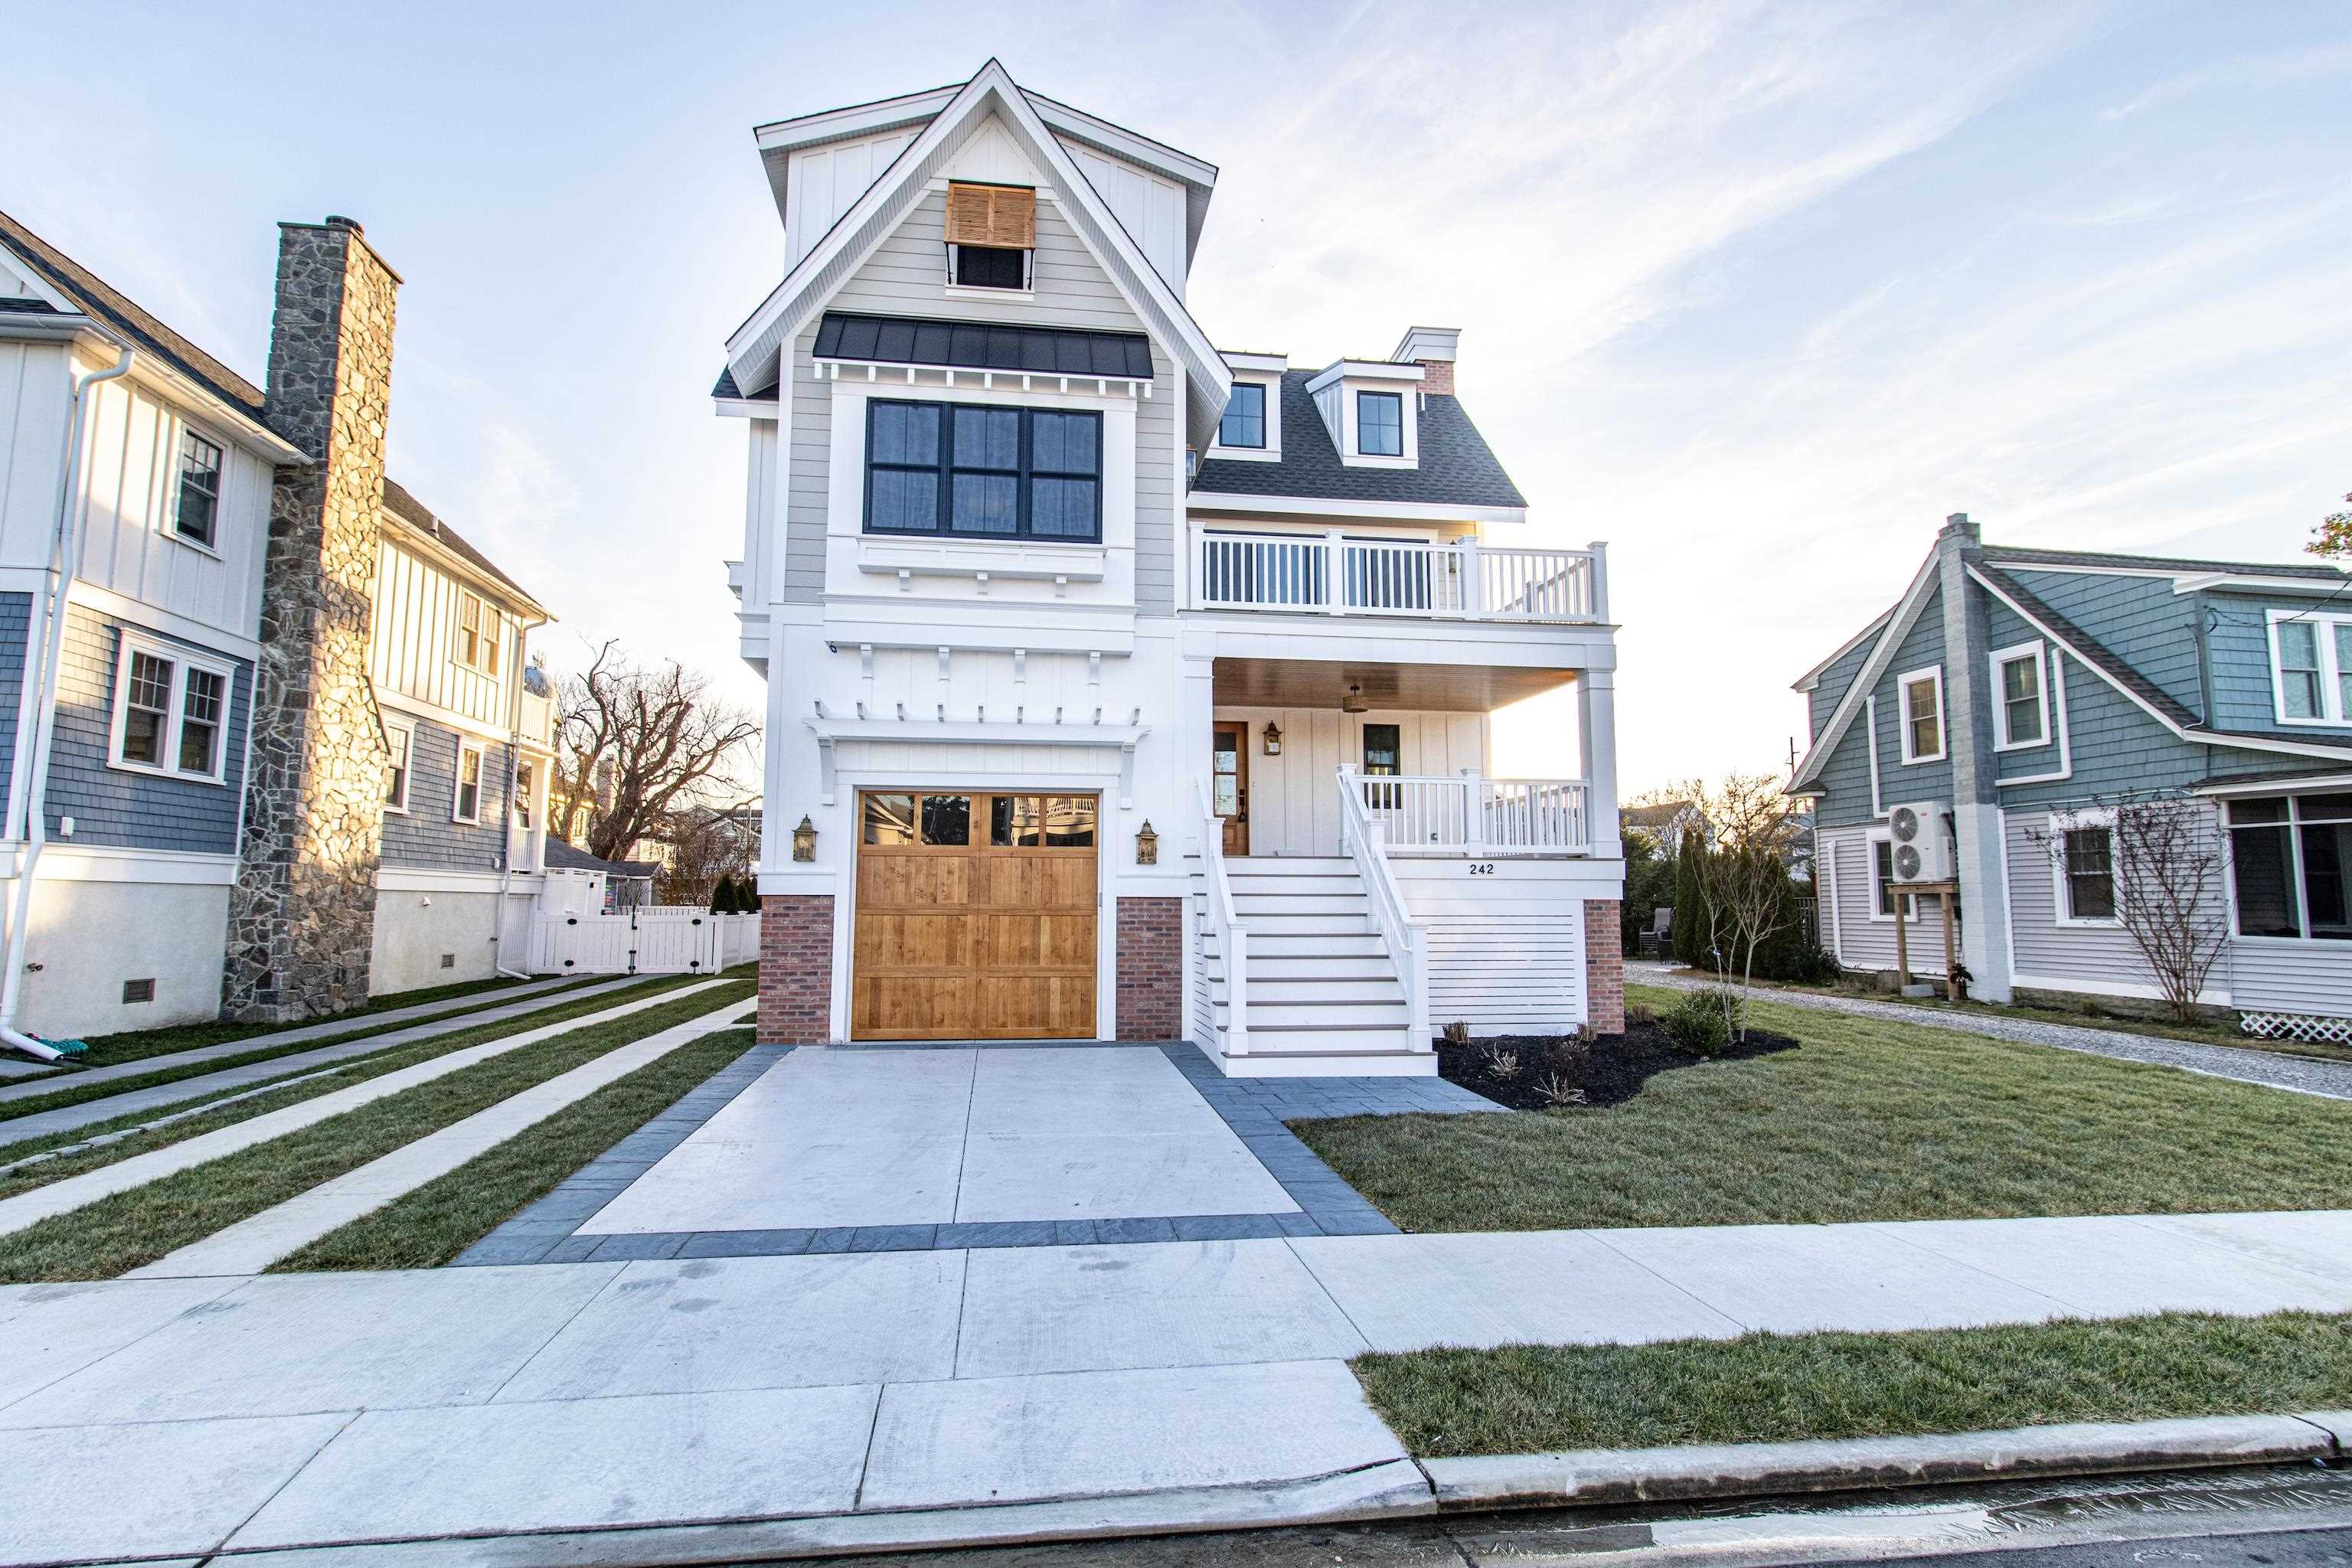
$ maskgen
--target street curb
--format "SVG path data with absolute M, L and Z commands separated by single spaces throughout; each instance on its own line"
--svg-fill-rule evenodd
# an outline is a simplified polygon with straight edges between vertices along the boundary
M 1698 1500 L 1952 1483 L 1977 1480 L 2230 1466 L 2342 1457 L 2337 1435 L 2352 1433 L 2352 1411 L 2309 1415 L 2210 1417 L 2132 1423 L 2086 1423 L 1934 1436 L 1575 1451 L 1421 1460 L 1443 1511 Z

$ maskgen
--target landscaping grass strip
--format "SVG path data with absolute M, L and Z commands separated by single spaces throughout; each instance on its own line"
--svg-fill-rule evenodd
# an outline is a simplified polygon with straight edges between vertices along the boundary
M 349 1031 L 162 1068 L 153 1071 L 77 1085 L 70 1077 L 39 1080 L 57 1087 L 47 1092 L 0 1102 L 0 1133 L 10 1121 L 185 1079 L 405 1029 L 446 1023 L 503 1004 L 503 997 L 486 994 L 479 1008 L 462 1009 L 433 1018 L 390 1021 L 355 1026 Z M 565 987 L 539 996 L 561 996 L 573 987 Z M 583 981 L 583 985 L 613 977 L 600 976 Z M 118 1064 L 92 1061 L 84 1066 L 100 1067 Z
M 461 1049 L 605 1009 L 709 976 L 659 976 L 646 983 L 477 1027 L 349 1058 L 309 1072 L 296 1072 L 291 1081 L 257 1094 L 249 1084 L 164 1108 L 152 1108 L 110 1121 L 0 1145 L 0 1165 L 48 1150 L 70 1147 L 112 1132 L 167 1121 L 132 1137 L 0 1174 L 0 1198 L 157 1149 Z M 230 1100 L 210 1115 L 187 1116 L 214 1100 Z
M 76 1060 L 78 1068 L 114 1066 L 154 1056 L 218 1045 L 297 1027 L 301 1024 L 212 1021 L 90 1037 L 88 1055 Z M 465 982 L 377 996 L 337 1016 L 359 1020 L 376 1014 L 423 1005 L 455 997 L 479 995 L 487 1005 L 498 1001 L 497 993 L 524 983 L 503 975 L 488 980 Z M 322 1018 L 306 1021 L 313 1024 L 329 1021 Z
M 733 1062 L 755 1042 L 752 1029 L 719 1031 L 631 1073 L 478 1157 L 280 1259 L 269 1271 L 360 1270 L 435 1268 L 446 1263 Z
M 1633 1100 L 1617 1106 L 1477 1116 L 1406 1115 L 1301 1121 L 1292 1130 L 1381 1211 L 1407 1231 L 1463 1231 L 2341 1208 L 2352 1205 L 2352 1120 L 2341 1103 L 2159 1067 L 1915 1025 L 1757 1002 L 1755 1026 L 1798 1038 L 1802 1048 L 1744 1061 L 1698 1064 L 1656 1075 Z M 1674 994 L 1629 988 L 1628 998 L 1669 1006 Z
M 0 1284 L 110 1278 L 155 1259 L 610 1050 L 754 994 L 753 983 L 738 982 L 524 1047 L 277 1138 L 100 1200 L 0 1237 Z
M 2292 1310 L 2255 1319 L 2179 1312 L 2120 1320 L 1883 1333 L 1749 1334 L 1738 1339 L 1588 1347 L 1532 1346 L 1367 1354 L 1351 1363 L 1375 1409 L 1418 1458 L 1956 1433 L 2072 1422 L 2116 1422 L 2340 1408 L 2352 1400 L 2352 1316 Z

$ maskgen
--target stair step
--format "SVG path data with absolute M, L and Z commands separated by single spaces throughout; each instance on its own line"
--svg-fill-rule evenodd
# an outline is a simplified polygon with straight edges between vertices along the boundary
M 1309 1026 L 1317 1027 L 1403 1026 L 1409 1018 L 1402 1003 L 1353 1005 L 1319 1002 L 1292 1004 L 1263 1004 L 1253 998 L 1247 1010 L 1252 1029 L 1288 1026 Z
M 1245 857 L 1227 858 L 1224 862 L 1229 879 L 1294 875 L 1356 875 L 1356 864 L 1350 857 Z
M 1369 911 L 1369 897 L 1360 891 L 1345 892 L 1263 894 L 1253 891 L 1236 891 L 1234 900 L 1235 914 L 1254 928 L 1263 917 L 1318 914 L 1362 917 Z
M 1327 912 L 1307 914 L 1255 914 L 1244 917 L 1251 950 L 1255 952 L 1262 937 L 1355 937 L 1371 932 L 1370 912 L 1343 913 Z
M 1402 986 L 1392 976 L 1370 976 L 1340 980 L 1327 976 L 1305 979 L 1284 979 L 1265 975 L 1253 965 L 1249 977 L 1248 995 L 1253 1007 L 1260 1004 L 1402 1005 L 1405 1001 Z
M 1232 890 L 1236 897 L 1283 894 L 1360 894 L 1363 890 L 1360 878 L 1351 871 L 1345 873 L 1266 875 L 1231 879 Z
M 1336 985 L 1369 980 L 1394 982 L 1396 967 L 1386 955 L 1343 956 L 1328 955 L 1293 957 L 1263 955 L 1254 944 L 1248 963 L 1248 973 L 1253 989 L 1263 984 L 1312 982 Z M 1222 963 L 1213 966 L 1213 973 L 1222 974 Z
M 1410 1030 L 1406 1025 L 1328 1026 L 1262 1025 L 1253 1018 L 1249 1030 L 1253 1051 L 1317 1053 L 1340 1053 L 1353 1050 L 1394 1051 L 1411 1049 Z
M 1379 934 L 1365 931 L 1329 931 L 1319 932 L 1299 932 L 1284 930 L 1261 930 L 1253 924 L 1247 934 L 1249 961 L 1254 964 L 1264 958 L 1387 958 L 1384 943 Z

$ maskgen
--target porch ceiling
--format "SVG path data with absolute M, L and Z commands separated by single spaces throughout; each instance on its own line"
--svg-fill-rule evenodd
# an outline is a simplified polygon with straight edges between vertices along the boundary
M 1213 663 L 1213 700 L 1225 706 L 1339 709 L 1351 684 L 1360 687 L 1364 700 L 1373 709 L 1486 712 L 1573 682 L 1574 670 L 1220 657 Z

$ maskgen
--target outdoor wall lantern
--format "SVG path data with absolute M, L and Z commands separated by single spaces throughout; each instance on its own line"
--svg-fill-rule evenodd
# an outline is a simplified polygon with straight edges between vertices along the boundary
M 1148 818 L 1136 834 L 1136 863 L 1139 866 L 1152 866 L 1158 863 L 1159 838 Z
M 1264 729 L 1263 741 L 1264 753 L 1268 756 L 1278 756 L 1282 753 L 1283 736 L 1279 727 L 1270 720 Z
M 805 815 L 793 832 L 793 858 L 797 862 L 814 862 L 817 833 L 809 816 Z

